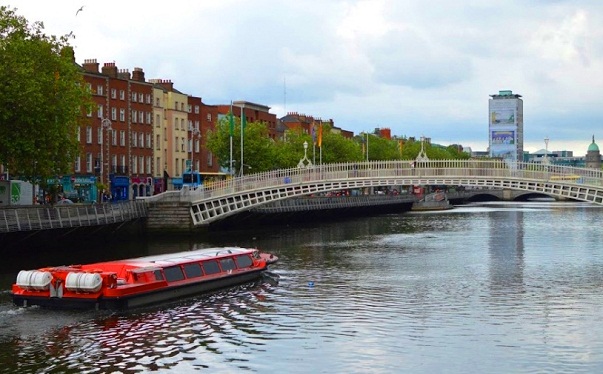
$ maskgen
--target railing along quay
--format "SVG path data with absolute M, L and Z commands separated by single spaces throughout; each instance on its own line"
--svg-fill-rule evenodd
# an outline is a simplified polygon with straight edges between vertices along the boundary
M 9 207 L 0 209 L 0 233 L 41 230 L 71 228 L 89 226 L 105 225 L 124 222 L 148 216 L 147 204 L 139 201 L 128 201 L 124 202 L 87 205 L 74 204 L 70 205 L 51 205 Z

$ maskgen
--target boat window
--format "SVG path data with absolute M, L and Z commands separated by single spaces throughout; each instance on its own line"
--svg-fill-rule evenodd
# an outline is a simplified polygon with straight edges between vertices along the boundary
M 155 279 L 159 281 L 160 280 L 164 280 L 163 274 L 160 270 L 156 270 L 154 271 L 155 277 Z
M 238 268 L 244 268 L 249 267 L 252 265 L 252 261 L 250 257 L 247 255 L 241 255 L 235 257 L 235 260 Z
M 165 277 L 168 282 L 179 281 L 184 279 L 184 275 L 180 266 L 171 266 L 173 267 L 168 267 L 164 269 Z
M 220 263 L 223 271 L 226 271 L 236 269 L 235 263 L 234 262 L 232 258 L 225 258 L 220 260 Z
M 215 274 L 220 272 L 221 271 L 216 261 L 212 260 L 210 261 L 204 261 L 202 264 L 204 273 L 209 275 L 210 274 Z
M 184 265 L 184 271 L 186 275 L 187 278 L 190 278 L 199 277 L 203 275 L 201 267 L 198 263 L 190 263 Z

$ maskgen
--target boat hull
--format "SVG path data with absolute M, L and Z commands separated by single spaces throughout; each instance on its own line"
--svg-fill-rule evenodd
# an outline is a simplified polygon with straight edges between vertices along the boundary
M 55 297 L 44 297 L 28 295 L 13 294 L 13 300 L 14 304 L 21 307 L 38 306 L 55 309 L 106 310 L 124 310 L 162 303 L 193 296 L 207 293 L 218 290 L 252 282 L 260 278 L 265 269 L 256 270 L 200 282 L 171 286 L 156 290 L 119 297 L 111 297 L 101 296 L 95 299 L 85 298 Z

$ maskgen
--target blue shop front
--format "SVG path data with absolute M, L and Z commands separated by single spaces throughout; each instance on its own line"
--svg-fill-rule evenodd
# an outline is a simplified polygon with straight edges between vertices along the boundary
M 129 200 L 129 194 L 130 178 L 127 176 L 118 176 L 110 175 L 110 181 L 111 201 L 120 201 Z

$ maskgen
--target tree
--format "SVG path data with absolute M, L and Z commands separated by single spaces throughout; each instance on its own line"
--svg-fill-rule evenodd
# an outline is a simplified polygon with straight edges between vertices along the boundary
M 44 34 L 44 28 L 41 22 L 30 23 L 23 17 L 16 14 L 16 9 L 0 6 L 0 79 L 3 83 L 0 87 L 0 163 L 24 180 L 35 181 L 38 177 L 42 180 L 71 171 L 80 146 L 78 135 L 79 128 L 87 120 L 83 113 L 91 109 L 91 96 L 84 82 L 78 66 L 74 63 L 73 50 L 68 43 L 70 36 L 55 37 Z

